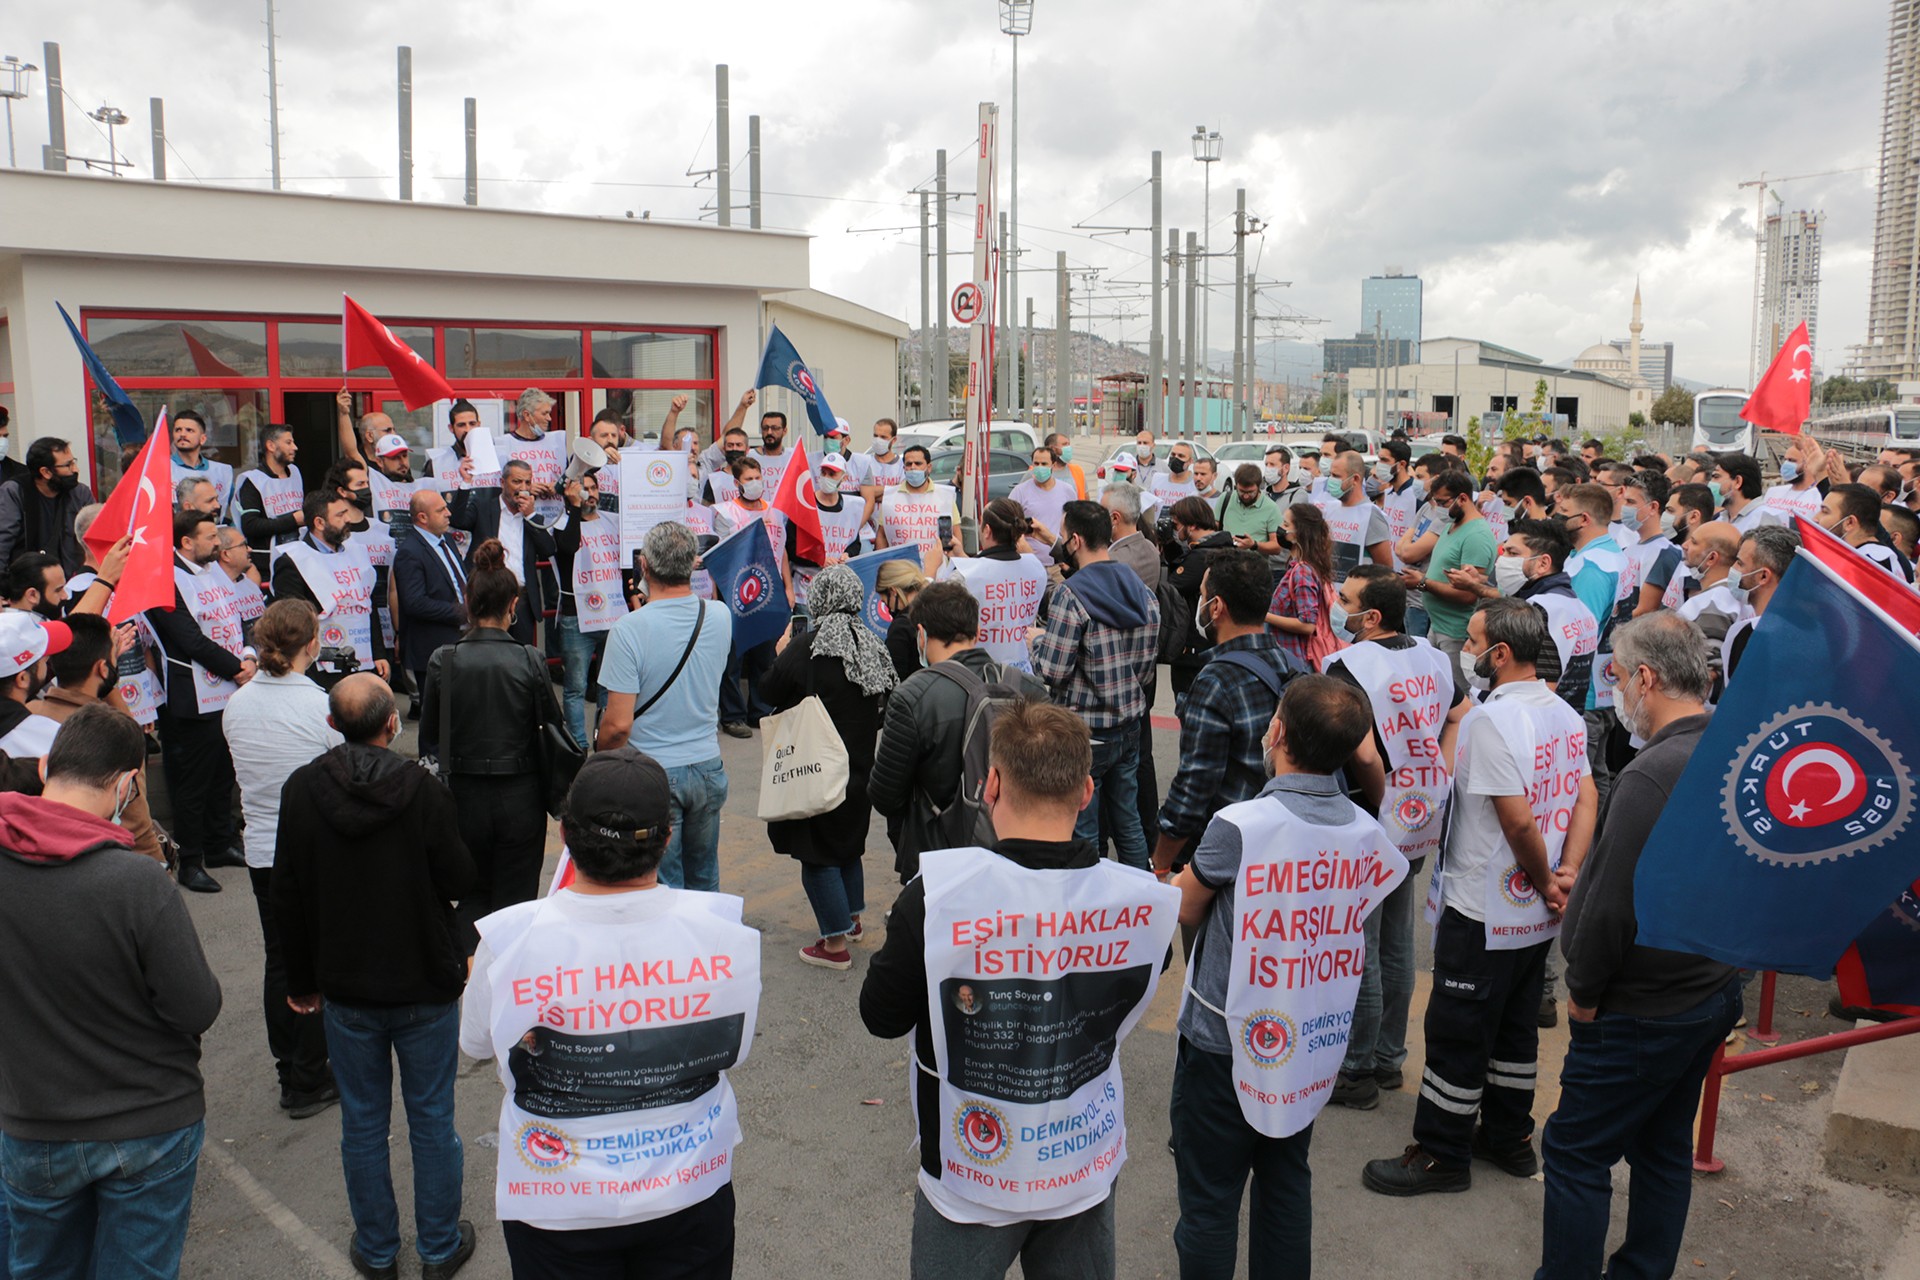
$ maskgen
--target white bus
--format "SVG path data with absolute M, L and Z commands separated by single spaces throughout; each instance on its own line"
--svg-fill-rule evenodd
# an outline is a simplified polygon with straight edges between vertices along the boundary
M 1749 398 L 1747 392 L 1727 389 L 1715 389 L 1698 393 L 1694 400 L 1692 449 L 1706 449 L 1716 453 L 1737 452 L 1759 457 L 1759 428 L 1739 416 Z
M 1809 430 L 1823 440 L 1841 441 L 1872 452 L 1889 447 L 1920 447 L 1920 405 L 1892 405 L 1859 410 L 1820 418 L 1809 424 Z

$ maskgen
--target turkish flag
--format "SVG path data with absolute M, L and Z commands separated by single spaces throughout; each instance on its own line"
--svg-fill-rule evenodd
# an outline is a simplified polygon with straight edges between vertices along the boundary
M 823 565 L 826 551 L 812 475 L 808 465 L 803 443 L 795 442 L 793 453 L 771 505 L 789 518 L 797 532 L 796 549 L 799 557 Z
M 368 311 L 343 293 L 343 370 L 374 364 L 384 365 L 388 369 L 407 408 L 413 410 L 444 400 L 456 398 L 456 394 L 443 376 Z
M 1806 324 L 1803 320 L 1795 329 L 1766 370 L 1740 413 L 1741 417 L 1764 429 L 1798 435 L 1809 415 L 1812 353 Z
M 149 608 L 173 609 L 176 597 L 173 574 L 172 497 L 170 431 L 164 408 L 134 464 L 117 483 L 84 539 L 98 564 L 121 538 L 131 536 L 134 545 L 111 598 L 106 619 L 116 625 Z
M 1795 528 L 1806 552 L 1819 560 L 1905 631 L 1920 637 L 1920 596 L 1873 561 L 1867 559 L 1842 539 L 1804 517 L 1795 517 Z

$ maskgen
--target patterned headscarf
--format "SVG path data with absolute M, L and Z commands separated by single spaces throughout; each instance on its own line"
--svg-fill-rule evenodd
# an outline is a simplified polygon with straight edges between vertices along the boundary
M 845 665 L 848 679 L 868 695 L 886 694 L 897 682 L 897 675 L 886 647 L 862 621 L 866 594 L 858 574 L 842 564 L 823 569 L 809 585 L 807 603 L 814 620 L 811 654 L 839 657 Z

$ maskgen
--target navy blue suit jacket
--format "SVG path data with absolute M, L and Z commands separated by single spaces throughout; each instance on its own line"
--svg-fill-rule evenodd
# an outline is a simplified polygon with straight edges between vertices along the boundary
M 433 652 L 443 645 L 456 643 L 464 633 L 467 619 L 462 595 L 453 584 L 445 566 L 429 541 L 416 530 L 414 535 L 402 541 L 396 550 L 392 570 L 399 612 L 398 625 L 402 664 L 408 671 L 424 671 Z

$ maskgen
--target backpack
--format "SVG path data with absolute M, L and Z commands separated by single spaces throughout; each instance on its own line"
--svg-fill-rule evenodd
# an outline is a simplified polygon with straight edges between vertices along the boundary
M 1157 642 L 1156 662 L 1164 664 L 1169 663 L 1186 649 L 1193 628 L 1192 609 L 1183 593 L 1171 580 L 1171 575 L 1163 571 L 1160 582 L 1155 590 L 1160 615 Z
M 1010 679 L 1008 669 L 997 663 L 988 663 L 985 680 L 956 659 L 932 663 L 927 670 L 959 686 L 967 698 L 962 720 L 960 781 L 953 800 L 944 808 L 934 804 L 928 829 L 940 841 L 931 848 L 991 847 L 997 839 L 984 802 L 984 785 L 989 765 L 989 747 L 992 725 L 1002 711 L 1017 702 L 1030 700 L 1020 686 Z

